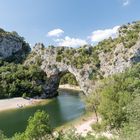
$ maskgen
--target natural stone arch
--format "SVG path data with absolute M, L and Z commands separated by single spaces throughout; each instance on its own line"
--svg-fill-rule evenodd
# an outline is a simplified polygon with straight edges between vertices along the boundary
M 37 44 L 36 44 L 32 51 L 32 52 L 29 57 L 31 57 L 25 63 L 25 65 L 31 65 L 29 64 L 39 63 L 39 64 L 41 68 L 46 74 L 48 79 L 46 84 L 44 87 L 45 95 L 48 99 L 48 97 L 53 97 L 58 94 L 57 92 L 59 85 L 61 77 L 68 72 L 74 75 L 78 83 L 78 84 L 85 95 L 88 95 L 92 90 L 90 85 L 94 85 L 91 83 L 94 81 L 89 80 L 90 70 L 90 68 L 86 66 L 86 68 L 80 69 L 78 69 L 72 65 L 67 63 L 61 62 L 56 61 L 57 53 L 57 48 L 51 47 L 45 48 L 43 44 L 39 43 Z
M 70 65 L 69 66 L 64 64 L 59 63 L 52 65 L 54 64 L 50 65 L 49 65 L 45 63 L 46 64 L 42 64 L 41 68 L 45 71 L 48 77 L 48 84 L 46 86 L 46 90 L 45 88 L 46 94 L 46 95 L 50 95 L 50 97 L 58 94 L 57 93 L 56 91 L 58 90 L 58 89 L 61 77 L 67 73 L 69 72 L 70 73 L 74 75 L 77 82 L 81 89 L 84 93 L 85 94 L 87 95 L 90 91 L 89 92 L 90 87 L 88 86 L 89 82 L 88 80 L 87 82 L 86 76 L 85 78 L 82 74 L 82 71 L 81 70 L 77 70 L 77 69 Z M 52 93 L 51 95 L 49 94 Z
M 95 80 L 90 78 L 91 75 L 96 75 L 91 62 L 91 64 L 84 64 L 82 68 L 76 68 L 73 64 L 73 62 L 69 63 L 65 63 L 67 62 L 67 58 L 65 56 L 62 61 L 57 61 L 58 51 L 58 49 L 69 50 L 69 49 L 73 50 L 70 48 L 64 47 L 56 47 L 50 46 L 52 47 L 45 48 L 43 44 L 39 43 L 37 44 L 36 44 L 32 51 L 31 55 L 32 55 L 30 59 L 26 60 L 25 64 L 33 64 L 37 62 L 39 62 L 39 64 L 41 68 L 44 72 L 46 72 L 48 78 L 48 82 L 45 86 L 45 95 L 48 97 L 52 97 L 56 95 L 57 95 L 57 88 L 58 90 L 60 80 L 62 75 L 68 72 L 72 73 L 75 77 L 81 89 L 84 93 L 86 95 L 90 94 L 95 89 L 96 85 Z M 130 48 L 124 48 L 126 47 L 122 45 L 124 44 L 117 44 L 117 45 L 113 51 L 114 52 L 98 52 L 99 62 L 100 60 L 100 65 L 97 71 L 98 72 L 102 74 L 101 77 L 106 77 L 113 74 L 123 72 L 126 68 L 131 67 L 133 63 L 138 62 L 140 61 L 139 57 L 140 55 L 140 40 L 138 40 L 136 44 Z M 78 49 L 73 49 L 75 51 L 74 55 L 78 55 Z M 90 52 L 91 47 L 86 47 L 87 51 Z M 126 59 L 125 55 L 126 56 L 128 57 Z M 72 54 L 71 57 L 73 57 Z
M 47 83 L 44 87 L 45 94 L 46 98 L 53 97 L 57 95 L 58 93 L 57 91 L 59 86 L 60 80 L 62 76 L 63 75 L 68 72 L 72 73 L 75 77 L 81 90 L 82 90 L 85 95 L 87 95 L 93 91 L 94 86 L 93 82 L 95 82 L 89 78 L 91 73 L 93 72 L 89 65 L 85 65 L 82 69 L 79 69 L 72 65 L 73 64 L 68 64 L 62 61 L 60 62 L 58 62 L 56 58 L 57 58 L 58 51 L 57 48 L 53 47 L 44 48 L 44 45 L 39 43 L 40 44 L 36 44 L 32 51 L 31 58 L 29 59 L 25 62 L 28 66 L 28 64 L 33 64 L 37 62 L 39 59 L 39 64 L 41 68 L 46 74 L 48 78 Z M 70 48 L 66 48 L 64 49 L 68 49 Z

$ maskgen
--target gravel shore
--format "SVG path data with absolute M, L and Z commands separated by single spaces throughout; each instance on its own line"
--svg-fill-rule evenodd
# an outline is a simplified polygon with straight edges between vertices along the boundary
M 30 106 L 37 103 L 43 101 L 40 99 L 27 99 L 29 100 L 19 97 L 18 98 L 4 99 L 0 99 L 0 111 L 2 111 L 12 109 L 21 108 L 26 106 Z

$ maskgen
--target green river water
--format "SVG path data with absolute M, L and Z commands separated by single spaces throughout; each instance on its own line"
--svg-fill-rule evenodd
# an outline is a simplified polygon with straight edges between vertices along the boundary
M 80 93 L 73 93 L 73 92 L 69 90 L 65 90 L 60 92 L 59 96 L 53 99 L 48 103 L 41 105 L 36 105 L 36 106 L 13 110 L 0 112 L 0 130 L 4 131 L 5 134 L 10 137 L 11 136 L 16 132 L 21 132 L 25 130 L 29 116 L 33 115 L 38 109 L 47 111 L 50 116 L 50 120 L 51 126 L 55 128 L 56 127 L 60 126 L 66 123 L 79 117 L 84 114 L 85 110 L 84 104 L 81 100 L 79 94 Z

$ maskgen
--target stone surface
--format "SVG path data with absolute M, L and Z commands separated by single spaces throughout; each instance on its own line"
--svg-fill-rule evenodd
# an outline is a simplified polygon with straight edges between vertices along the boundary
M 39 43 L 40 44 L 36 44 L 33 50 L 32 54 L 34 54 L 30 59 L 26 61 L 26 64 L 30 64 L 35 63 L 37 59 L 40 59 L 40 66 L 42 70 L 46 72 L 48 78 L 48 82 L 45 87 L 45 89 L 47 97 L 49 97 L 53 96 L 57 94 L 56 92 L 58 88 L 61 77 L 68 72 L 72 73 L 75 77 L 79 85 L 83 92 L 87 95 L 92 92 L 95 84 L 95 81 L 89 79 L 92 70 L 90 69 L 90 65 L 85 64 L 83 68 L 79 69 L 78 69 L 72 65 L 67 65 L 69 64 L 64 63 L 64 61 L 58 62 L 56 60 L 57 53 L 57 48 L 52 47 L 46 48 L 45 49 L 43 44 Z M 102 72 L 104 77 L 117 73 L 122 72 L 127 68 L 131 66 L 133 63 L 140 62 L 140 39 L 139 39 L 136 44 L 130 48 L 125 48 L 122 44 L 118 44 L 113 52 L 104 53 L 102 52 L 99 53 L 100 64 L 100 68 L 99 71 Z
M 19 52 L 20 54 L 20 59 L 21 57 L 25 58 L 25 54 L 30 51 L 30 46 L 29 48 L 28 42 L 27 44 L 24 40 L 24 38 L 20 37 L 16 32 L 10 33 L 12 32 L 7 32 L 1 29 L 0 30 L 0 59 L 8 59 L 10 57 L 15 57 L 13 56 L 18 55 Z
M 72 73 L 76 78 L 77 82 L 78 82 L 80 87 L 83 91 L 86 94 L 90 92 L 89 84 L 90 82 L 89 78 L 89 74 L 88 67 L 86 67 L 87 71 L 86 72 L 84 67 L 84 69 L 78 69 L 71 65 L 68 65 L 62 62 L 57 62 L 56 59 L 57 53 L 57 49 L 55 48 L 44 48 L 44 45 L 40 43 L 36 44 L 32 52 L 34 55 L 31 59 L 26 61 L 26 66 L 28 63 L 28 65 L 36 62 L 36 59 L 39 58 L 41 59 L 41 63 L 40 65 L 42 70 L 46 72 L 48 78 L 48 82 L 45 87 L 47 96 L 51 93 L 51 94 L 56 93 L 57 89 L 58 89 L 60 80 L 62 76 L 66 74 L 68 72 Z
M 114 52 L 107 53 L 103 53 L 103 52 L 99 54 L 100 64 L 100 69 L 104 74 L 105 78 L 106 77 L 113 74 L 122 72 L 127 68 L 131 66 L 135 63 L 140 62 L 140 38 L 135 45 L 130 48 L 126 48 L 122 45 L 124 44 L 118 44 L 115 49 Z

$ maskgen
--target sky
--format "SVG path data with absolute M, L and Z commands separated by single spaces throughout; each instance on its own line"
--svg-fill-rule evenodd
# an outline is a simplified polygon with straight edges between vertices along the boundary
M 0 0 L 0 27 L 8 31 L 16 31 L 19 35 L 23 36 L 28 43 L 32 46 L 36 43 L 40 42 L 45 44 L 45 46 L 52 45 L 58 45 L 74 47 L 79 46 L 86 44 L 94 44 L 110 36 L 112 37 L 116 37 L 119 26 L 129 22 L 140 20 L 140 0 Z

